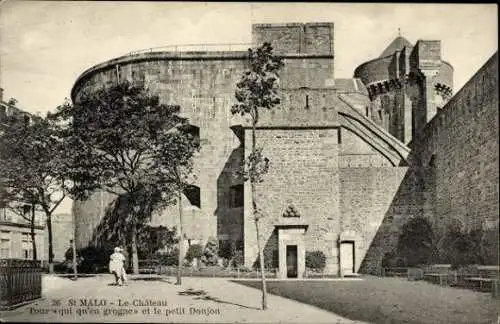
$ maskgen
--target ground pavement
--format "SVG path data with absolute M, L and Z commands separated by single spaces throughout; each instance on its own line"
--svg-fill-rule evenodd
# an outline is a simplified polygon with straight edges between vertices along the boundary
M 268 295 L 268 310 L 264 311 L 260 310 L 261 294 L 260 290 L 240 285 L 223 278 L 183 278 L 182 286 L 174 285 L 175 278 L 140 276 L 142 277 L 131 277 L 127 286 L 117 286 L 111 285 L 112 280 L 111 275 L 100 275 L 89 278 L 80 278 L 76 281 L 48 276 L 44 277 L 43 299 L 11 311 L 0 312 L 0 320 L 11 322 L 25 321 L 56 322 L 119 322 L 236 323 L 359 323 L 315 307 L 292 300 L 273 295 Z

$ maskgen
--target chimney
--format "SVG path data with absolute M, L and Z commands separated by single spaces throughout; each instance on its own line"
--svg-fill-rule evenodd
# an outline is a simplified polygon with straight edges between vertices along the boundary
M 3 102 L 3 93 L 4 89 L 2 88 L 0 88 L 0 102 Z

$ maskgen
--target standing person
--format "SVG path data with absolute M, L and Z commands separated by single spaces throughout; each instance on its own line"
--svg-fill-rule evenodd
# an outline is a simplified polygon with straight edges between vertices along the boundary
M 125 257 L 121 252 L 121 248 L 119 247 L 115 247 L 114 252 L 110 257 L 109 265 L 109 269 L 110 273 L 114 274 L 115 278 L 116 285 L 122 285 L 125 278 L 125 272 L 124 265 Z
M 126 265 L 128 260 L 128 255 L 126 251 L 122 248 L 120 248 L 120 252 L 123 256 L 124 262 L 123 260 L 123 265 L 121 275 L 122 284 L 124 284 L 124 286 L 127 282 L 127 275 L 126 271 L 127 267 Z

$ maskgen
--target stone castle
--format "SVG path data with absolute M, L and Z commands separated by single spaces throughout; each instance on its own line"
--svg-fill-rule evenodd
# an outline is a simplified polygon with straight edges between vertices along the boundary
M 256 24 L 252 26 L 253 45 L 271 42 L 276 53 L 283 57 L 285 65 L 280 74 L 281 105 L 278 109 L 263 112 L 257 131 L 257 142 L 271 162 L 269 173 L 257 188 L 257 201 L 265 216 L 261 221 L 261 239 L 267 260 L 278 270 L 280 277 L 303 276 L 306 251 L 323 251 L 327 258 L 326 271 L 333 274 L 345 275 L 361 271 L 375 273 L 380 269 L 384 256 L 395 249 L 402 226 L 414 217 L 421 216 L 429 220 L 439 237 L 453 221 L 468 229 L 479 226 L 486 229 L 498 229 L 498 121 L 497 54 L 493 56 L 453 98 L 453 66 L 442 60 L 440 40 L 420 40 L 414 45 L 399 35 L 377 58 L 359 65 L 352 79 L 336 79 L 334 72 L 334 23 L 289 23 L 285 24 Z M 257 258 L 255 227 L 251 214 L 251 185 L 235 175 L 251 147 L 250 129 L 246 122 L 230 113 L 235 87 L 246 67 L 246 51 L 158 51 L 150 50 L 119 57 L 90 68 L 79 77 L 72 90 L 72 100 L 76 102 L 82 92 L 113 84 L 124 79 L 144 86 L 166 103 L 180 105 L 202 147 L 195 160 L 197 180 L 185 194 L 185 244 L 217 237 L 220 243 L 231 240 L 243 253 L 246 266 L 252 266 Z M 84 247 L 95 242 L 95 230 L 115 197 L 99 191 L 90 200 L 74 202 L 78 247 Z M 152 224 L 177 225 L 176 206 L 155 213 Z

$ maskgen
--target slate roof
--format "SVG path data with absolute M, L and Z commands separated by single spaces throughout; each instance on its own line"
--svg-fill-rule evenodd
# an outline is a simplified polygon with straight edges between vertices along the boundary
M 401 36 L 397 36 L 382 53 L 379 57 L 384 57 L 392 55 L 393 53 L 397 51 L 401 51 L 404 47 L 413 47 L 413 46 L 408 40 Z

